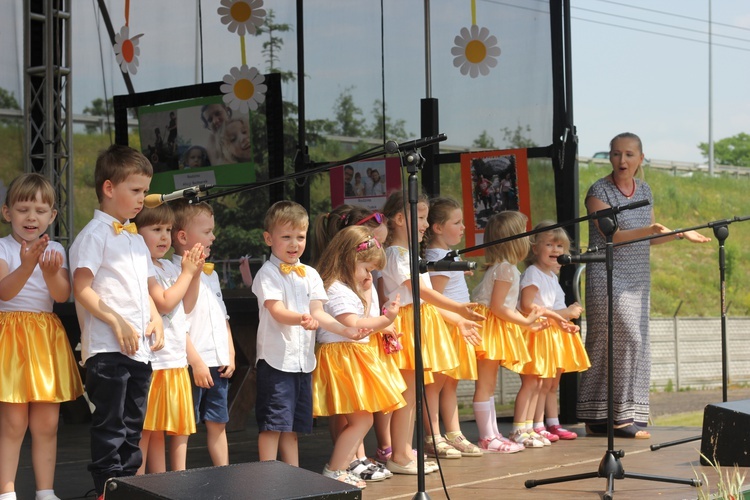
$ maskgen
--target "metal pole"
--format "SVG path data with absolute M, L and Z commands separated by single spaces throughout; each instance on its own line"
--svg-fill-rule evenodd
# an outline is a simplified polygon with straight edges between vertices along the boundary
M 712 97 L 712 15 L 711 0 L 708 0 L 708 68 L 708 148 L 709 158 L 708 156 L 709 175 L 714 176 L 714 154 L 713 131 L 713 120 Z

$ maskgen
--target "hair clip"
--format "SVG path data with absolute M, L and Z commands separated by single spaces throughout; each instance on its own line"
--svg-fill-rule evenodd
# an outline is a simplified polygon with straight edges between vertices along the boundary
M 381 248 L 381 244 L 380 243 L 377 239 L 373 238 L 371 238 L 357 245 L 356 250 L 358 252 L 366 251 L 374 246 L 377 246 L 377 248 Z

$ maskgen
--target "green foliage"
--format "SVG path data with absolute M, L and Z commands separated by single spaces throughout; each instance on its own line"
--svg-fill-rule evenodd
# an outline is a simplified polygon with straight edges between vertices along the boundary
M 495 149 L 496 147 L 494 140 L 488 133 L 486 130 L 483 130 L 479 137 L 473 140 L 472 146 L 473 148 L 482 149 Z
M 262 43 L 262 52 L 265 58 L 268 73 L 280 73 L 283 82 L 295 81 L 296 77 L 295 73 L 291 71 L 281 71 L 276 68 L 280 58 L 279 56 L 284 44 L 284 38 L 277 33 L 285 33 L 293 31 L 292 25 L 285 23 L 276 23 L 274 11 L 272 9 L 268 11 L 264 24 L 256 29 L 255 36 L 263 36 L 268 35 L 268 39 Z
M 0 109 L 10 109 L 19 110 L 21 109 L 18 102 L 15 97 L 14 93 L 8 91 L 1 87 L 0 88 Z M 5 127 L 10 126 L 20 127 L 20 123 L 18 120 L 4 119 L 0 119 L 0 125 Z
M 384 106 L 382 100 L 376 99 L 373 104 L 372 113 L 373 122 L 366 136 L 373 138 L 380 138 L 386 140 L 391 140 L 402 141 L 407 139 L 411 135 L 405 130 L 406 123 L 404 119 L 393 120 L 387 113 L 387 106 Z
M 714 142 L 714 158 L 716 163 L 724 165 L 729 165 L 750 167 L 750 135 L 744 133 L 740 133 L 736 135 Z M 698 147 L 706 159 L 709 155 L 709 147 L 708 143 L 700 143 Z
M 674 385 L 672 379 L 670 379 L 672 378 L 668 379 L 667 383 L 664 389 L 664 392 L 670 393 L 674 392 Z
M 334 103 L 335 129 L 335 134 L 350 137 L 366 137 L 367 135 L 365 126 L 366 122 L 363 115 L 362 109 L 355 104 L 352 92 L 354 87 L 350 86 L 345 88 L 338 97 Z

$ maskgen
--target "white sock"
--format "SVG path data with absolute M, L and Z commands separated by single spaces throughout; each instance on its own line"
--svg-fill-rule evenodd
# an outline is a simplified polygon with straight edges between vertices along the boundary
M 538 422 L 534 422 L 533 425 L 533 429 L 544 429 L 545 427 L 544 422 L 542 421 Z
M 495 402 L 495 397 L 494 395 L 489 399 L 491 414 L 493 431 L 495 436 L 502 436 L 498 428 L 496 411 Z
M 37 490 L 36 493 L 36 500 L 56 500 L 54 499 L 60 500 L 54 493 L 54 489 L 47 489 L 45 490 Z
M 547 426 L 549 427 L 557 425 L 560 425 L 559 418 L 547 418 L 546 421 Z
M 487 401 L 485 402 L 474 402 L 473 405 L 474 414 L 478 429 L 480 438 L 485 439 L 494 437 L 494 431 L 492 425 L 491 401 Z
M 17 500 L 17 497 L 15 492 L 7 492 L 9 493 L 0 494 L 0 500 Z

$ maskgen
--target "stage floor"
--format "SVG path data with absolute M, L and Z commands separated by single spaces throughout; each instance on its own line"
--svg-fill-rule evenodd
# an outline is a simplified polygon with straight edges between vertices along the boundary
M 524 485 L 525 481 L 595 472 L 607 449 L 607 439 L 602 437 L 585 437 L 582 426 L 568 426 L 581 436 L 574 441 L 561 441 L 543 449 L 531 449 L 512 455 L 487 454 L 481 457 L 442 461 L 443 475 L 450 498 L 571 499 L 600 498 L 606 487 L 607 479 L 596 478 L 539 486 L 528 490 Z M 681 427 L 651 427 L 652 438 L 648 440 L 615 439 L 615 449 L 626 452 L 621 462 L 626 473 L 639 473 L 688 479 L 704 473 L 708 476 L 712 491 L 716 490 L 717 474 L 712 468 L 699 465 L 700 440 L 651 452 L 649 445 L 701 435 L 701 429 Z M 94 498 L 91 479 L 86 467 L 89 459 L 89 424 L 60 424 L 55 491 L 61 499 Z M 615 499 L 694 499 L 699 496 L 696 488 L 685 485 L 626 478 L 615 482 Z M 328 459 L 331 449 L 327 422 L 321 418 L 311 435 L 300 436 L 300 461 L 303 468 L 319 473 Z M 417 476 L 396 476 L 385 481 L 369 484 L 363 493 L 363 499 L 411 499 L 418 491 Z M 251 418 L 245 430 L 228 433 L 231 463 L 257 461 L 257 430 Z M 16 489 L 19 499 L 33 498 L 34 485 L 30 456 L 30 444 L 28 436 L 23 448 Z M 205 446 L 205 428 L 199 425 L 199 432 L 189 441 L 188 468 L 211 466 Z M 431 473 L 425 477 L 425 490 L 432 499 L 446 498 L 439 473 Z M 461 425 L 468 438 L 476 443 L 477 429 L 474 421 L 465 421 Z M 372 430 L 365 441 L 369 452 L 376 447 Z M 500 432 L 509 433 L 510 423 L 500 422 Z

